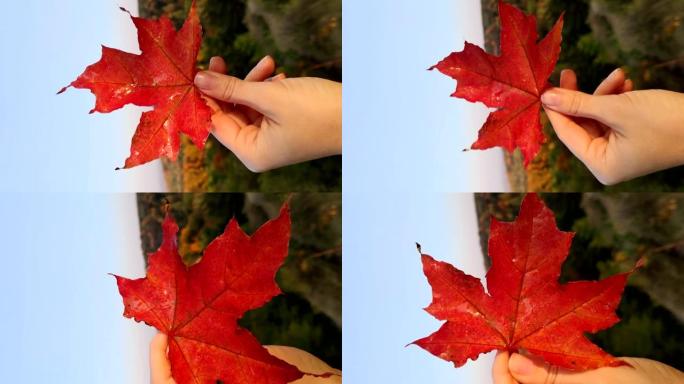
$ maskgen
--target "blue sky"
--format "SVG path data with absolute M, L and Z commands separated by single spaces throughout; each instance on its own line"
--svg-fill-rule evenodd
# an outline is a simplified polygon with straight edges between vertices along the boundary
M 73 91 L 57 96 L 56 91 L 71 81 L 88 65 L 99 59 L 101 44 L 135 51 L 137 45 L 131 20 L 117 8 L 121 5 L 137 12 L 135 0 L 61 1 L 25 0 L 2 4 L 6 18 L 0 25 L 0 41 L 4 54 L 0 67 L 0 141 L 4 144 L 0 156 L 0 218 L 0 239 L 3 245 L 4 263 L 0 280 L 0 299 L 5 335 L 0 351 L 0 365 L 4 382 L 103 383 L 147 383 L 147 343 L 152 333 L 150 328 L 122 317 L 123 307 L 113 278 L 108 273 L 142 277 L 144 271 L 134 194 L 86 194 L 85 191 L 138 191 L 163 189 L 160 165 L 153 164 L 128 172 L 113 172 L 128 154 L 129 141 L 142 109 L 127 108 L 108 115 L 88 115 L 95 99 L 86 91 Z M 61 194 L 53 191 L 81 192 Z
M 438 329 L 441 323 L 422 310 L 431 300 L 431 290 L 424 276 L 414 242 L 420 242 L 424 250 L 438 259 L 448 261 L 474 276 L 484 278 L 483 258 L 479 243 L 473 198 L 471 194 L 450 193 L 461 191 L 508 191 L 502 152 L 497 150 L 461 152 L 472 144 L 489 111 L 481 104 L 474 104 L 449 97 L 455 87 L 455 81 L 426 69 L 453 51 L 462 50 L 465 40 L 482 45 L 483 35 L 479 0 L 407 1 L 378 0 L 372 1 L 345 0 L 343 10 L 344 77 L 343 236 L 344 240 L 343 285 L 343 355 L 346 381 L 374 383 L 489 383 L 492 359 L 489 355 L 458 369 L 415 346 L 405 345 Z
M 122 317 L 123 307 L 112 273 L 133 277 L 144 276 L 144 266 L 140 243 L 135 194 L 69 194 L 3 193 L 0 199 L 1 224 L 0 235 L 3 246 L 3 266 L 0 278 L 0 305 L 2 309 L 3 341 L 0 345 L 0 369 L 3 373 L 3 382 L 32 383 L 148 383 L 147 358 L 147 343 L 154 333 L 151 328 Z
M 415 242 L 420 242 L 424 251 L 439 260 L 450 262 L 467 273 L 482 279 L 485 273 L 483 256 L 480 248 L 475 207 L 472 194 L 456 193 L 449 194 L 390 192 L 383 193 L 344 193 L 343 198 L 344 213 L 343 234 L 344 241 L 343 284 L 343 353 L 345 381 L 352 383 L 378 383 L 485 384 L 490 382 L 491 353 L 458 369 L 416 346 L 404 346 L 439 329 L 441 323 L 423 310 L 431 302 L 431 289 L 423 273 Z
M 485 105 L 448 97 L 455 89 L 456 81 L 428 68 L 452 52 L 462 50 L 465 40 L 482 46 L 483 35 L 479 0 L 402 1 L 388 0 L 361 1 L 345 0 L 343 10 L 344 131 L 343 183 L 345 191 L 390 190 L 414 191 L 419 190 L 448 192 L 461 191 L 508 191 L 502 152 L 499 148 L 482 151 L 461 152 L 476 140 L 477 132 L 489 113 Z
M 475 141 L 477 132 L 489 112 L 486 107 L 450 97 L 456 81 L 426 69 L 453 51 L 461 50 L 465 40 L 482 45 L 483 35 L 479 0 L 409 1 L 344 1 L 344 196 L 343 323 L 345 380 L 354 383 L 490 383 L 491 354 L 458 369 L 415 346 L 405 345 L 438 329 L 441 323 L 422 310 L 431 300 L 431 290 L 424 276 L 414 242 L 420 242 L 424 250 L 438 259 L 448 261 L 470 274 L 483 278 L 485 273 L 472 194 L 450 193 L 458 191 L 507 191 L 508 187 L 501 149 L 461 152 Z
M 128 107 L 110 114 L 88 114 L 94 104 L 94 97 L 86 90 L 71 90 L 59 96 L 55 95 L 58 90 L 72 81 L 89 65 L 100 59 L 101 44 L 138 53 L 135 31 L 129 17 L 117 7 L 124 6 L 136 13 L 138 3 L 134 0 L 71 0 L 63 1 L 23 0 L 3 3 L 3 11 L 6 16 L 0 26 L 0 45 L 3 49 L 3 59 L 0 63 L 0 80 L 4 86 L 0 90 L 0 141 L 4 144 L 0 156 L 0 191 L 96 191 L 107 192 L 130 191 L 158 191 L 164 188 L 159 161 L 132 170 L 114 172 L 115 167 L 122 165 L 129 152 L 130 142 L 142 109 L 138 107 Z

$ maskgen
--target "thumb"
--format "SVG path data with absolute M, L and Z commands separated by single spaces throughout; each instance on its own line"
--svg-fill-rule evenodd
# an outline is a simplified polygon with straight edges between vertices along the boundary
M 158 333 L 153 339 L 150 344 L 150 363 L 151 383 L 166 383 L 172 376 L 170 362 L 167 355 L 168 343 L 168 336 L 162 333 Z
M 333 368 L 317 357 L 305 351 L 293 347 L 272 345 L 264 346 L 270 354 L 298 368 L 302 372 L 317 375 L 322 375 L 328 373 L 339 376 L 343 374 L 341 371 Z
M 576 91 L 558 88 L 554 88 L 542 94 L 541 101 L 545 107 L 554 111 L 567 115 L 590 118 L 601 122 L 609 126 L 614 125 L 618 101 L 618 96 L 614 95 L 602 95 L 596 96 Z
M 200 90 L 204 94 L 218 100 L 247 106 L 260 112 L 265 113 L 264 108 L 272 104 L 276 95 L 274 86 L 272 82 L 256 82 L 246 81 L 230 76 L 210 71 L 202 71 L 195 76 L 194 83 Z
M 582 372 L 574 372 L 561 369 L 544 364 L 542 361 L 533 360 L 520 354 L 514 353 L 509 360 L 509 370 L 511 374 L 517 382 L 528 384 L 583 384 L 596 382 L 597 378 L 592 371 Z

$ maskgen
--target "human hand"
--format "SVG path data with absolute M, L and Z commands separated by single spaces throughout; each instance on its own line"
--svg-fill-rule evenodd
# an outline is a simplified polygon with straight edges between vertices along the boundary
M 548 366 L 538 359 L 531 359 L 515 352 L 509 359 L 509 352 L 498 352 L 496 356 L 492 370 L 493 384 L 627 384 L 657 384 L 666 383 L 671 384 L 684 383 L 684 373 L 664 364 L 651 360 L 639 358 L 620 358 L 632 366 L 611 367 L 601 368 L 596 370 L 581 372 L 575 372 Z
M 329 372 L 331 376 L 325 378 L 306 375 L 290 384 L 339 384 L 342 382 L 341 371 L 332 368 L 324 362 L 307 352 L 296 348 L 283 346 L 264 346 L 270 354 L 296 367 L 302 372 L 321 375 Z M 153 339 L 150 345 L 150 366 L 151 384 L 177 384 L 172 377 L 170 362 L 167 355 L 168 347 L 168 337 L 162 333 L 158 333 Z
M 172 376 L 170 362 L 167 355 L 168 347 L 168 338 L 166 334 L 161 333 L 157 333 L 152 340 L 150 344 L 150 383 L 153 384 L 177 384 L 176 383 Z
M 223 59 L 217 57 L 211 58 L 209 70 L 198 73 L 194 82 L 202 92 L 211 99 L 209 103 L 214 112 L 212 119 L 214 136 L 231 151 L 253 172 L 261 172 L 292 164 L 333 155 L 341 154 L 342 98 L 342 84 L 318 78 L 285 78 L 282 74 L 269 79 L 275 68 L 274 60 L 267 56 L 242 80 L 226 75 L 227 67 Z
M 611 185 L 653 172 L 684 164 L 684 94 L 662 90 L 633 91 L 633 83 L 625 77 L 624 71 L 618 69 L 609 75 L 597 88 L 593 95 L 577 92 L 577 75 L 571 70 L 564 70 L 561 74 L 561 88 L 554 88 L 544 93 L 541 98 L 545 110 L 557 135 L 573 154 L 579 158 L 602 184 Z
M 296 348 L 285 346 L 264 346 L 270 354 L 296 367 L 302 372 L 319 375 L 330 374 L 330 377 L 315 377 L 310 375 L 306 375 L 290 384 L 342 384 L 342 372 L 331 367 L 327 364 L 313 355 L 305 351 Z

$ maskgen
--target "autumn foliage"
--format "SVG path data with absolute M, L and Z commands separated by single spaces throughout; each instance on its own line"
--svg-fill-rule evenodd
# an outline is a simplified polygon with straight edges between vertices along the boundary
M 284 384 L 304 376 L 297 368 L 271 355 L 248 330 L 241 328 L 237 322 L 246 311 L 259 308 L 281 292 L 273 278 L 287 256 L 291 225 L 288 206 L 284 205 L 278 218 L 265 223 L 251 237 L 244 233 L 235 219 L 231 220 L 223 233 L 207 246 L 200 261 L 189 267 L 184 264 L 178 251 L 177 234 L 179 227 L 169 213 L 163 223 L 163 240 L 159 249 L 149 256 L 147 277 L 134 280 L 115 276 L 125 307 L 124 316 L 144 322 L 169 336 L 168 356 L 171 363 L 173 377 L 178 384 L 195 383 L 215 384 L 217 380 L 227 383 Z
M 165 156 L 175 161 L 179 153 L 181 133 L 187 135 L 198 148 L 202 149 L 210 132 L 212 112 L 193 83 L 197 71 L 196 62 L 202 39 L 202 30 L 194 1 L 188 16 L 181 30 L 176 31 L 171 21 L 165 16 L 156 21 L 130 16 L 137 30 L 141 54 L 137 55 L 103 46 L 101 60 L 88 67 L 69 87 L 89 89 L 96 96 L 96 106 L 91 112 L 109 113 L 129 104 L 154 108 L 150 111 L 143 113 L 132 140 L 130 156 L 126 159 L 124 168 L 131 168 Z M 64 92 L 68 87 L 64 87 L 59 93 Z
M 563 19 L 562 15 L 545 38 L 538 42 L 537 25 L 535 16 L 525 14 L 513 6 L 499 1 L 499 11 L 501 23 L 501 56 L 495 56 L 487 53 L 481 48 L 466 41 L 463 51 L 452 53 L 430 69 L 436 69 L 457 81 L 457 89 L 451 96 L 465 99 L 472 102 L 481 102 L 488 107 L 498 109 L 491 113 L 479 132 L 478 140 L 472 145 L 472 149 L 484 149 L 499 146 L 511 152 L 520 147 L 526 166 L 539 151 L 544 138 L 540 121 L 541 95 L 550 86 L 548 80 L 559 58 L 561 46 Z
M 573 370 L 587 370 L 607 366 L 618 366 L 624 364 L 588 340 L 584 333 L 594 333 L 610 327 L 620 320 L 615 313 L 628 277 L 633 271 L 612 276 L 599 281 L 575 281 L 564 284 L 558 282 L 562 265 L 568 255 L 573 233 L 558 230 L 553 213 L 537 195 L 531 194 L 524 199 L 517 220 L 507 223 L 492 218 L 488 250 L 493 264 L 486 276 L 487 293 L 478 278 L 466 274 L 446 262 L 438 261 L 426 254 L 421 254 L 424 272 L 432 288 L 433 301 L 425 310 L 438 319 L 446 321 L 438 331 L 413 343 L 443 359 L 452 362 L 457 367 L 464 365 L 468 359 L 476 359 L 480 354 L 496 350 L 529 353 L 540 357 L 550 364 Z

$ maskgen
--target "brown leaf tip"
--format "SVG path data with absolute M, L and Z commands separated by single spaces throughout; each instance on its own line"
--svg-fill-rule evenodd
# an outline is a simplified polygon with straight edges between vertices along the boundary
M 631 272 L 630 270 L 630 273 L 632 273 L 646 265 L 646 259 L 643 257 L 641 257 L 636 263 Z
M 302 372 L 304 375 L 313 377 L 318 378 L 329 378 L 333 376 L 341 376 L 340 374 L 332 372 L 316 373 Z
M 171 202 L 167 199 L 165 197 L 162 203 L 162 210 L 167 217 L 171 212 Z
M 281 211 L 285 209 L 287 209 L 289 212 L 289 207 L 294 197 L 294 193 L 289 193 L 291 194 L 288 194 L 284 202 L 282 208 L 281 206 Z

